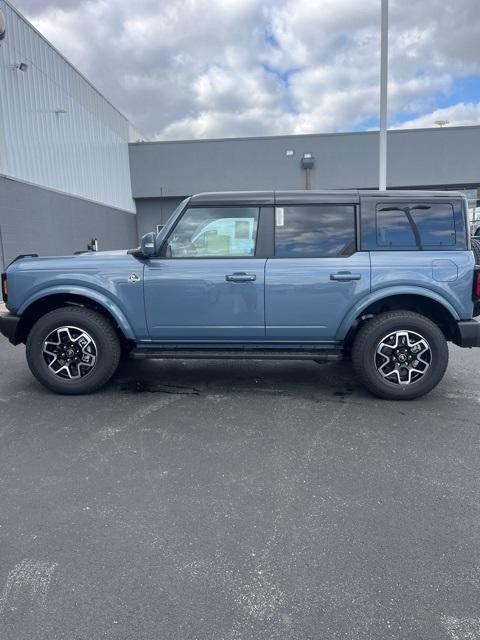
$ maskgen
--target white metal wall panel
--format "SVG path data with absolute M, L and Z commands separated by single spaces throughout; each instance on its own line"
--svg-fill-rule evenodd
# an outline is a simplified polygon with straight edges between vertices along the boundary
M 5 15 L 7 24 L 6 36 L 0 43 L 0 173 L 12 177 L 130 211 L 135 210 L 131 192 L 128 145 L 132 127 L 128 120 L 117 110 L 77 71 L 23 18 L 4 0 L 0 0 L 0 8 Z M 22 61 L 29 66 L 24 73 L 14 67 Z

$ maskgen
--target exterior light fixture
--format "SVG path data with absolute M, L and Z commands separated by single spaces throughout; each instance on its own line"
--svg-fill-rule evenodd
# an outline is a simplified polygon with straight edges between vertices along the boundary
M 28 64 L 24 62 L 21 62 L 14 65 L 14 69 L 15 69 L 22 72 L 26 72 L 28 69 Z
M 302 165 L 304 169 L 311 169 L 314 165 L 314 158 L 312 154 L 310 153 L 304 153 L 302 159 Z
M 285 151 L 285 155 L 289 157 L 294 156 L 294 150 L 292 149 L 288 149 Z
M 314 166 L 315 161 L 314 157 L 312 153 L 304 153 L 300 163 L 305 171 L 305 189 L 309 190 L 311 187 L 310 171 Z

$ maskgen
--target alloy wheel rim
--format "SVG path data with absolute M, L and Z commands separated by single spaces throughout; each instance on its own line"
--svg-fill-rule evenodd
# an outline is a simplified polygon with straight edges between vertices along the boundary
M 397 385 L 403 386 L 416 383 L 423 379 L 432 363 L 432 352 L 428 341 L 419 333 L 409 330 L 398 330 L 388 334 L 379 342 L 374 355 L 374 362 L 376 370 L 387 382 Z
M 67 380 L 76 380 L 84 377 L 89 374 L 96 365 L 98 353 L 95 342 L 91 335 L 83 329 L 73 326 L 62 326 L 53 330 L 44 341 L 42 351 L 43 358 L 50 372 L 54 375 Z

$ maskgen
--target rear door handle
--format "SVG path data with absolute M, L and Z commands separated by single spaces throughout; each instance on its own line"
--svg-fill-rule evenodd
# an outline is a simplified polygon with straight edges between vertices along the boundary
M 348 271 L 340 271 L 336 273 L 330 274 L 330 280 L 346 282 L 356 280 L 361 280 L 361 274 L 357 273 L 352 273 Z
M 236 272 L 225 276 L 225 280 L 228 282 L 250 282 L 256 280 L 256 275 L 243 272 Z

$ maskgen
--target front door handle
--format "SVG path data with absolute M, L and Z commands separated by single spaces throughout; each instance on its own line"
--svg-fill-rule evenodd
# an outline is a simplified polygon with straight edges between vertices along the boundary
M 357 273 L 352 273 L 348 271 L 340 271 L 336 273 L 330 274 L 330 280 L 346 282 L 356 280 L 361 280 L 361 274 Z
M 225 280 L 228 282 L 250 282 L 256 280 L 256 275 L 243 272 L 236 272 L 225 276 Z

